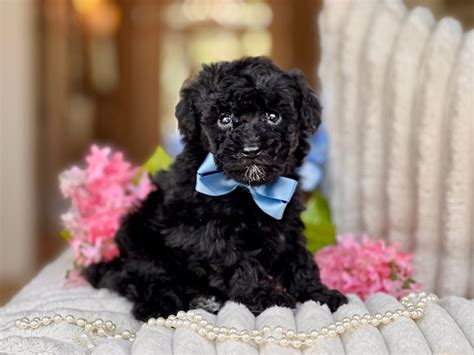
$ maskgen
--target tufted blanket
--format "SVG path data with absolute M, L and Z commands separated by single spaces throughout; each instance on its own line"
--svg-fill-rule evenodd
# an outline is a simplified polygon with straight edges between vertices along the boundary
M 474 354 L 474 301 L 456 297 L 446 297 L 437 304 L 429 304 L 426 316 L 417 322 L 401 318 L 390 324 L 378 327 L 361 327 L 332 339 L 319 341 L 314 347 L 298 350 L 271 345 L 254 346 L 250 344 L 230 341 L 215 343 L 205 339 L 187 329 L 174 330 L 149 326 L 133 319 L 129 313 L 131 305 L 128 301 L 106 290 L 96 290 L 88 286 L 73 288 L 64 288 L 64 271 L 71 265 L 71 254 L 67 252 L 48 266 L 0 311 L 0 353 L 84 354 L 90 352 L 82 341 L 80 328 L 65 323 L 61 323 L 33 330 L 18 330 L 15 325 L 16 318 L 50 316 L 57 313 L 64 316 L 69 314 L 91 320 L 98 318 L 113 320 L 119 329 L 128 329 L 138 333 L 133 344 L 126 341 L 94 338 L 95 347 L 92 354 L 226 354 L 300 354 L 340 354 L 344 353 L 359 354 L 384 354 L 388 353 L 409 354 Z M 334 319 L 339 320 L 357 313 L 383 313 L 400 307 L 398 301 L 386 294 L 377 294 L 362 302 L 358 297 L 350 295 L 350 303 L 340 308 L 334 315 L 326 307 L 313 302 L 306 302 L 294 310 L 278 307 L 270 308 L 256 318 L 244 306 L 230 302 L 226 304 L 216 316 L 202 311 L 204 317 L 215 324 L 242 329 L 261 328 L 266 325 L 282 327 L 306 332 L 324 326 Z
M 427 8 L 407 9 L 402 0 L 338 0 L 324 2 L 324 8 L 319 19 L 322 55 L 319 70 L 322 86 L 323 118 L 327 125 L 330 139 L 328 178 L 325 182 L 335 222 L 339 233 L 367 231 L 370 236 L 398 242 L 405 250 L 414 251 L 415 278 L 421 282 L 425 291 L 434 292 L 440 296 L 451 295 L 474 297 L 474 113 L 474 30 L 464 33 L 459 22 L 451 18 L 436 20 Z

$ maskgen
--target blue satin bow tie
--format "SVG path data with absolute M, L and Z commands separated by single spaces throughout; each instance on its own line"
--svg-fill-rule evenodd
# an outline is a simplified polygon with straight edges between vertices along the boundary
M 211 196 L 219 196 L 227 194 L 231 192 L 240 186 L 249 190 L 255 202 L 259 208 L 267 214 L 278 220 L 282 218 L 285 209 L 292 197 L 295 191 L 297 185 L 297 181 L 286 177 L 280 177 L 270 184 L 257 186 L 251 186 L 240 183 L 232 179 L 227 178 L 222 171 L 219 171 L 215 163 L 213 155 L 209 153 L 197 172 L 196 191 Z

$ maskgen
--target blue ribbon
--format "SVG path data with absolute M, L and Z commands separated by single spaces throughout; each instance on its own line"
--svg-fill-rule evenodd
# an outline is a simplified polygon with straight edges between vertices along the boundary
M 280 177 L 271 183 L 265 185 L 253 186 L 243 184 L 226 177 L 223 172 L 217 169 L 213 156 L 210 152 L 197 171 L 196 191 L 211 196 L 221 196 L 230 193 L 238 187 L 242 187 L 248 189 L 258 207 L 267 214 L 278 220 L 282 218 L 286 207 L 291 199 L 295 191 L 298 184 L 296 180 L 284 177 Z

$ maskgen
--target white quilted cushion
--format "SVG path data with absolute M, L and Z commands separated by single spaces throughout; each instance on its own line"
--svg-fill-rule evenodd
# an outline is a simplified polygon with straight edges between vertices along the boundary
M 71 263 L 71 255 L 67 253 L 48 266 L 8 304 L 0 310 L 0 353 L 84 354 L 89 352 L 80 341 L 80 328 L 64 323 L 32 330 L 18 330 L 15 325 L 15 320 L 22 317 L 40 317 L 57 313 L 90 319 L 100 318 L 113 320 L 120 329 L 129 329 L 138 333 L 134 344 L 121 340 L 93 339 L 96 344 L 93 354 L 242 354 L 298 354 L 302 352 L 306 354 L 384 354 L 388 353 L 409 354 L 473 354 L 474 336 L 474 301 L 456 297 L 448 297 L 441 300 L 438 305 L 430 305 L 424 318 L 417 322 L 406 319 L 398 319 L 394 323 L 377 328 L 371 327 L 362 327 L 332 339 L 321 341 L 311 348 L 299 350 L 271 345 L 256 346 L 244 343 L 228 341 L 221 343 L 211 342 L 186 329 L 173 330 L 148 326 L 132 318 L 129 313 L 132 304 L 107 290 L 97 290 L 87 287 L 67 289 L 63 288 L 65 271 Z M 300 305 L 295 311 L 279 307 L 272 307 L 256 318 L 244 306 L 230 302 L 223 307 L 217 316 L 201 312 L 209 321 L 230 327 L 251 329 L 278 325 L 300 331 L 307 331 L 320 328 L 333 320 L 338 320 L 356 313 L 382 313 L 402 306 L 393 297 L 383 294 L 376 294 L 364 302 L 350 294 L 350 303 L 340 308 L 334 315 L 325 307 L 310 301 Z

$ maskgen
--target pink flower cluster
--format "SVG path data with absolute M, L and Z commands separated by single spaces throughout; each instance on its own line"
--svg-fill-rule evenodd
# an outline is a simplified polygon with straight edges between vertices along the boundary
M 114 238 L 120 222 L 120 218 L 133 206 L 148 195 L 152 189 L 152 185 L 147 174 L 141 173 L 141 168 L 133 167 L 123 158 L 123 154 L 119 152 L 112 153 L 110 148 L 100 148 L 94 145 L 86 158 L 87 166 L 83 169 L 74 166 L 60 175 L 60 188 L 64 196 L 71 199 L 71 209 L 61 216 L 73 252 L 75 263 L 75 270 L 70 273 L 71 278 L 76 278 L 79 270 L 83 267 L 102 261 L 109 261 L 118 256 L 119 251 Z
M 335 288 L 344 293 L 354 293 L 363 299 L 377 292 L 384 292 L 399 298 L 410 292 L 418 292 L 421 285 L 413 280 L 413 268 L 411 263 L 412 253 L 403 253 L 396 242 L 387 247 L 383 240 L 370 240 L 366 234 L 359 243 L 352 235 L 342 235 L 337 237 L 337 244 L 323 248 L 314 255 L 320 269 L 322 282 L 331 288 Z

